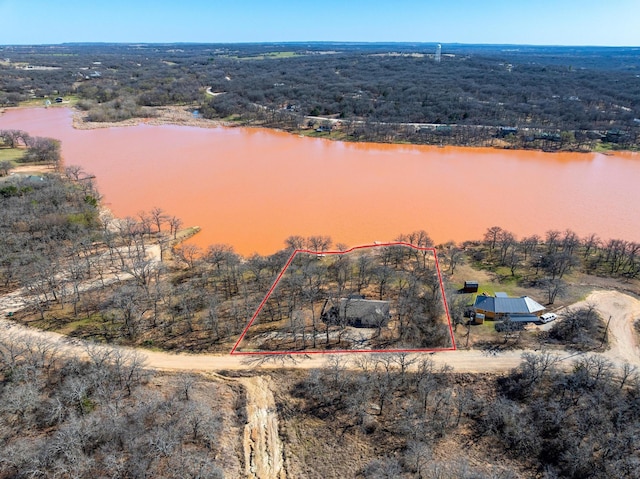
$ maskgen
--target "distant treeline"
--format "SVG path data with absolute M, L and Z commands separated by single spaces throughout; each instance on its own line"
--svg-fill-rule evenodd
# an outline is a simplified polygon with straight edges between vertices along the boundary
M 102 45 L 82 44 L 0 48 L 0 105 L 13 105 L 33 97 L 77 95 L 93 121 L 113 121 L 149 114 L 145 107 L 168 105 L 188 105 L 199 108 L 205 117 L 238 119 L 281 128 L 320 127 L 323 117 L 343 122 L 337 127 L 342 139 L 409 142 L 418 143 L 480 145 L 494 143 L 497 138 L 503 146 L 561 149 L 593 148 L 598 141 L 626 148 L 637 146 L 640 129 L 640 51 L 622 48 L 517 47 L 444 45 L 441 63 L 434 61 L 434 46 L 422 44 L 315 44 L 195 45 Z M 205 87 L 222 95 L 205 95 Z M 310 122 L 308 116 L 321 117 Z

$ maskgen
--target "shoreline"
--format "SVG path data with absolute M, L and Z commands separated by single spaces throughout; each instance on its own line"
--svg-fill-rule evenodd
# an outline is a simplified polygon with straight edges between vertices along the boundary
M 153 110 L 158 116 L 143 118 L 133 118 L 117 122 L 95 122 L 87 121 L 88 112 L 81 111 L 74 107 L 67 107 L 73 112 L 72 125 L 74 129 L 81 130 L 88 130 L 106 128 L 137 126 L 142 124 L 154 126 L 171 125 L 204 128 L 216 128 L 224 126 L 229 127 L 234 125 L 229 122 L 219 120 L 212 120 L 194 117 L 192 112 L 187 108 L 183 106 L 164 106 L 162 107 L 154 107 Z
M 346 138 L 336 138 L 329 135 L 325 136 L 315 136 L 304 134 L 309 129 L 285 129 L 255 124 L 251 124 L 198 117 L 194 117 L 192 111 L 197 108 L 197 104 L 190 107 L 170 105 L 150 108 L 157 116 L 131 118 L 126 120 L 114 122 L 91 122 L 86 120 L 88 112 L 82 111 L 74 106 L 64 105 L 53 105 L 48 108 L 68 108 L 72 114 L 72 128 L 79 130 L 88 130 L 126 127 L 143 125 L 158 126 L 169 125 L 211 129 L 220 127 L 239 128 L 256 128 L 287 133 L 301 137 L 356 144 L 363 143 L 386 145 L 400 145 L 467 148 L 484 148 L 511 151 L 537 151 L 547 153 L 593 153 L 611 156 L 617 153 L 640 153 L 639 149 L 569 149 L 547 150 L 539 148 L 518 148 L 510 145 L 506 145 L 497 138 L 498 144 L 480 146 L 474 145 L 459 145 L 455 144 L 437 145 L 399 141 L 393 142 L 359 141 Z M 17 109 L 42 108 L 32 106 L 0 107 L 0 115 L 9 110 Z

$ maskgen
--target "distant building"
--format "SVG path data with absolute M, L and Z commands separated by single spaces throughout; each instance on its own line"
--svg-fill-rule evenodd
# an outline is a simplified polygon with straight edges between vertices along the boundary
M 624 137 L 629 135 L 625 131 L 618 129 L 607 130 L 606 132 L 604 140 L 607 142 L 613 143 L 617 143 L 621 141 Z
M 497 137 L 500 138 L 504 138 L 510 135 L 517 135 L 518 131 L 518 127 L 500 127 L 497 132 Z
M 387 301 L 371 300 L 349 297 L 351 298 L 341 298 L 338 303 L 330 306 L 325 305 L 321 314 L 321 320 L 327 324 L 344 324 L 355 327 L 370 328 L 377 328 L 386 326 L 390 319 L 390 303 Z
M 496 293 L 496 296 L 481 295 L 477 296 L 473 307 L 476 316 L 479 314 L 488 319 L 501 320 L 509 319 L 516 322 L 534 322 L 539 321 L 539 316 L 546 308 L 527 296 L 517 297 L 509 297 L 504 293 Z
M 436 63 L 440 63 L 441 61 L 441 52 L 442 48 L 441 44 L 437 44 L 434 58 Z

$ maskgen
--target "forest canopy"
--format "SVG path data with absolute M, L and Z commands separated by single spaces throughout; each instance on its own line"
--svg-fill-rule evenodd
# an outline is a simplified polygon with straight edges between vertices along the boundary
M 208 118 L 235 117 L 267 126 L 298 127 L 310 116 L 356 123 L 348 133 L 352 138 L 394 142 L 393 135 L 371 131 L 370 124 L 403 124 L 446 125 L 466 128 L 462 135 L 455 129 L 421 129 L 408 140 L 419 143 L 479 144 L 483 137 L 481 127 L 520 146 L 552 148 L 564 142 L 581 146 L 595 139 L 626 147 L 637 145 L 640 128 L 640 53 L 632 48 L 444 45 L 440 63 L 434 60 L 435 45 L 423 44 L 296 44 L 190 45 L 67 44 L 51 46 L 0 46 L 0 106 L 11 106 L 32 98 L 76 96 L 93 121 L 114 121 L 149 114 L 145 108 L 166 105 L 191 105 Z

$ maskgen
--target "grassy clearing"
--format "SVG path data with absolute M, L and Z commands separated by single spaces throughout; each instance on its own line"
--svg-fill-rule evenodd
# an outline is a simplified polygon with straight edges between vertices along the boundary
M 55 103 L 55 96 L 48 98 L 51 102 L 50 107 L 68 107 L 75 106 L 78 102 L 80 98 L 76 95 L 62 95 L 63 101 L 62 103 Z M 35 98 L 26 100 L 19 103 L 19 107 L 29 107 L 29 108 L 45 106 L 45 98 Z
M 241 57 L 235 55 L 231 55 L 226 58 L 229 58 L 239 60 L 263 60 L 268 59 L 289 58 L 301 56 L 305 56 L 297 52 L 291 51 L 283 51 L 281 52 L 268 52 L 262 55 L 249 56 L 245 56 Z
M 638 148 L 630 146 L 626 146 L 622 147 L 614 143 L 602 142 L 598 142 L 592 150 L 593 152 L 600 153 L 610 153 L 616 151 L 638 151 Z
M 14 163 L 14 164 L 18 162 L 24 155 L 26 151 L 25 149 L 15 148 L 0 148 L 0 161 L 10 161 Z
M 314 129 L 300 129 L 295 131 L 298 135 L 313 138 L 321 138 L 328 139 L 336 141 L 353 141 L 347 133 L 337 130 L 329 132 L 318 132 Z
M 598 142 L 598 144 L 597 142 L 593 151 L 599 153 L 605 153 L 609 152 L 613 149 L 611 143 L 606 143 Z

